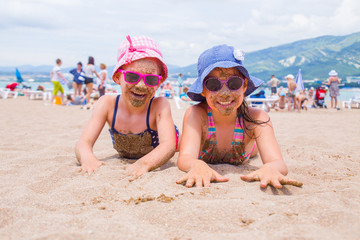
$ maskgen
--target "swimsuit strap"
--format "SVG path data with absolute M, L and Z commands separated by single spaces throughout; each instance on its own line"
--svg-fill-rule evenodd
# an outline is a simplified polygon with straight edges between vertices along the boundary
M 236 142 L 244 141 L 243 140 L 243 117 L 241 115 L 237 114 L 235 127 L 234 132 L 233 139 L 236 141 L 234 142 L 233 140 L 232 144 L 232 145 L 236 144 Z
M 208 107 L 207 116 L 208 114 L 208 138 L 209 138 L 216 132 L 215 127 L 214 121 L 212 115 L 211 109 L 212 108 Z
M 152 100 L 150 100 L 148 108 L 147 113 L 146 119 L 147 129 L 150 130 L 149 120 L 150 110 L 151 104 L 154 98 L 154 97 L 150 99 Z
M 237 114 L 236 121 L 233 138 L 236 141 L 234 142 L 233 140 L 232 145 L 236 144 L 235 143 L 243 140 L 243 119 L 241 115 Z M 210 138 L 216 131 L 214 122 L 212 114 L 211 109 L 212 108 L 208 107 L 208 138 Z
M 112 125 L 111 129 L 114 130 L 115 121 L 118 107 L 119 97 L 120 99 L 120 93 L 116 98 L 115 106 L 114 111 Z
M 256 146 L 256 141 L 253 145 L 252 149 L 249 154 L 246 154 L 246 150 L 242 155 L 244 156 L 244 160 L 245 160 L 250 157 L 250 156 L 254 150 Z
M 241 155 L 244 156 L 244 160 L 248 159 L 254 150 L 256 146 L 256 141 L 255 141 L 251 150 L 247 155 L 245 150 L 244 153 Z M 241 139 L 240 137 L 241 141 L 242 141 L 244 137 L 243 138 L 244 132 L 243 134 L 244 119 L 242 115 L 240 115 L 240 124 L 241 130 L 240 128 L 241 132 Z

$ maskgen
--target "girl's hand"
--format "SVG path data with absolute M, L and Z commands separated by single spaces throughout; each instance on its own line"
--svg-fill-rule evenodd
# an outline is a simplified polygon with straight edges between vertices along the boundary
M 85 163 L 81 165 L 81 167 L 79 171 L 81 173 L 88 173 L 88 175 L 90 175 L 96 171 L 100 166 L 104 165 L 104 162 L 98 161 L 100 160 L 95 159 L 94 161 L 90 161 Z
M 191 188 L 195 183 L 196 187 L 210 187 L 210 182 L 216 181 L 219 182 L 225 182 L 229 180 L 228 178 L 221 175 L 214 170 L 209 167 L 204 161 L 200 160 L 196 160 L 192 165 L 190 170 L 189 170 L 185 176 L 180 179 L 177 180 L 176 183 L 179 184 L 186 182 L 185 186 Z
M 260 181 L 260 186 L 264 189 L 267 185 L 271 185 L 276 188 L 282 188 L 282 185 L 291 185 L 295 186 L 300 187 L 303 185 L 302 183 L 292 179 L 286 177 L 282 174 L 276 169 L 270 165 L 268 164 L 264 164 L 261 168 L 247 175 L 245 175 L 241 176 L 241 180 L 249 182 L 254 181 Z
M 127 173 L 125 177 L 126 177 L 130 176 L 129 181 L 133 181 L 140 177 L 142 175 L 150 171 L 150 169 L 148 165 L 142 162 L 140 161 L 142 160 L 137 160 L 137 161 L 131 164 L 127 169 Z

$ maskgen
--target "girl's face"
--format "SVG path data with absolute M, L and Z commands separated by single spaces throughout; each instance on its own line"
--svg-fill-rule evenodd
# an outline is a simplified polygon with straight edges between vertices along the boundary
M 234 112 L 242 103 L 244 99 L 244 94 L 246 90 L 247 80 L 243 83 L 242 87 L 237 90 L 233 91 L 229 90 L 226 84 L 224 83 L 219 91 L 215 92 L 210 91 L 203 85 L 203 93 L 209 106 L 212 110 L 217 111 L 223 115 L 227 116 Z M 227 79 L 232 76 L 239 76 L 244 79 L 245 79 L 236 67 L 232 68 L 216 68 L 211 71 L 207 76 L 204 81 L 205 82 L 208 78 L 213 77 L 217 78 L 223 81 Z
M 131 103 L 132 106 L 136 107 L 140 107 L 144 105 L 151 100 L 159 86 L 160 82 L 157 86 L 153 87 L 149 87 L 144 83 L 144 79 L 141 79 L 138 83 L 134 84 L 128 83 L 124 80 L 124 76 L 121 72 L 117 72 L 114 78 L 116 83 L 120 85 L 122 92 L 122 96 Z M 161 75 L 161 68 L 157 61 L 149 58 L 144 58 L 146 59 L 141 59 L 134 61 L 131 63 L 122 67 L 122 70 L 135 72 L 143 74 L 148 74 Z

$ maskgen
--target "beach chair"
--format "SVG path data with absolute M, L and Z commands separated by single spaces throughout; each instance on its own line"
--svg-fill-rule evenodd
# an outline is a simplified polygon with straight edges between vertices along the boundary
M 0 97 L 3 98 L 7 98 L 7 91 L 5 89 L 1 88 L 0 89 Z
M 10 89 L 4 88 L 6 89 L 0 89 L 0 94 L 1 98 L 6 99 L 10 96 L 14 97 L 12 98 L 17 98 L 18 94 L 18 92 L 16 91 L 11 91 Z
M 348 107 L 346 108 L 351 109 L 352 102 L 352 98 L 351 98 L 347 101 L 343 101 L 342 104 L 343 108 L 344 108 Z
M 26 93 L 28 96 L 30 100 L 35 100 L 40 99 L 45 100 L 49 99 L 50 101 L 51 97 L 51 93 L 50 92 L 40 91 L 27 91 L 27 93 Z
M 245 99 L 250 106 L 255 107 L 260 107 L 267 112 L 269 111 L 271 106 L 275 101 L 279 100 L 279 96 L 275 95 L 268 97 L 265 96 L 265 91 L 263 90 L 262 89 L 259 93 L 251 95 Z
M 342 102 L 343 108 L 349 107 L 347 108 L 350 109 L 351 109 L 353 104 L 357 107 L 355 108 L 359 108 L 360 106 L 360 96 L 354 96 L 354 97 L 349 99 L 348 101 L 344 101 Z

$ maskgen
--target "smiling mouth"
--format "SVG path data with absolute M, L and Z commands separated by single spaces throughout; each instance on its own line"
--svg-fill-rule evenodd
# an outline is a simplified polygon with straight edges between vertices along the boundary
M 137 93 L 132 91 L 132 93 L 131 91 L 132 95 L 138 98 L 144 98 L 146 95 L 146 93 Z
M 232 104 L 234 102 L 232 101 L 217 101 L 218 104 L 222 106 L 228 106 Z

